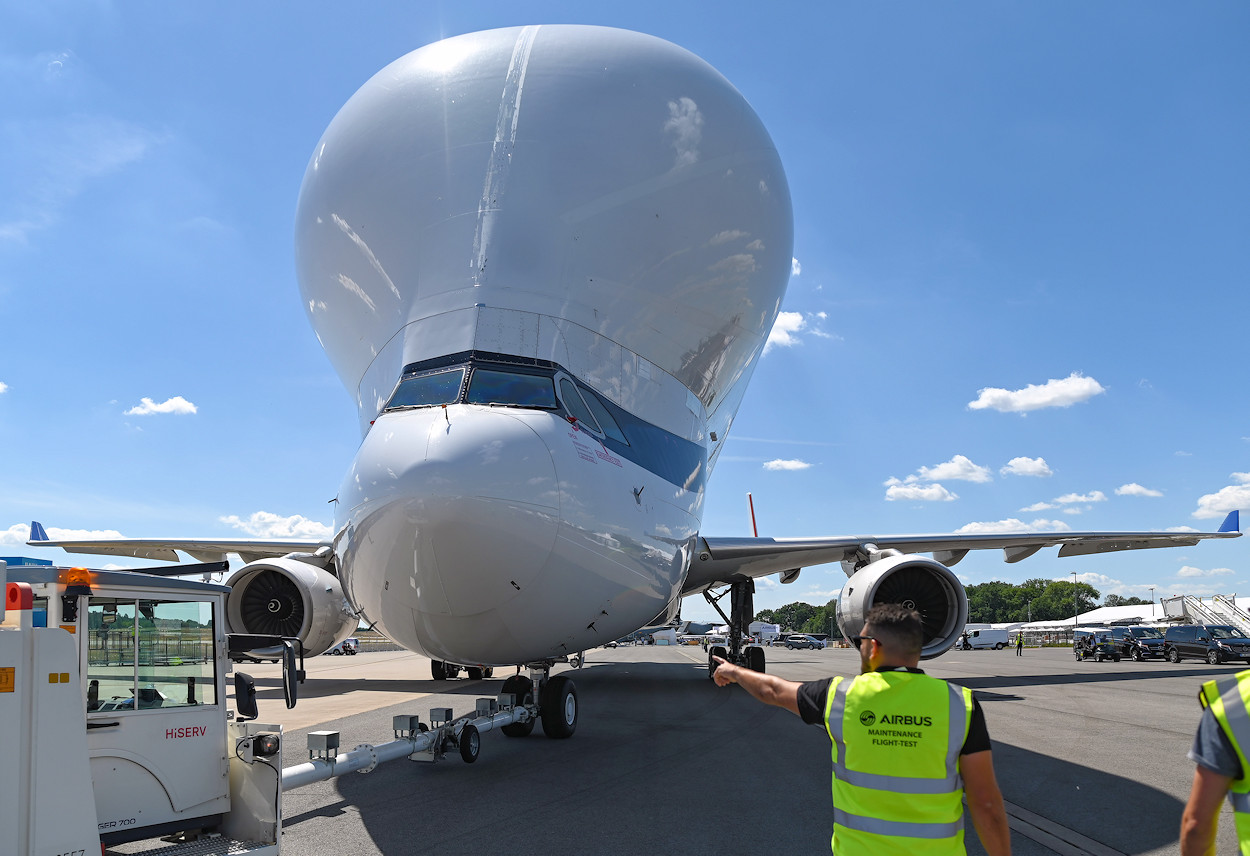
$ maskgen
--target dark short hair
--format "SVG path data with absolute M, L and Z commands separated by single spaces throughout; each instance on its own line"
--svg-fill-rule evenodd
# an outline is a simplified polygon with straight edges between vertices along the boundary
M 917 610 L 895 603 L 882 603 L 872 607 L 865 616 L 865 625 L 871 625 L 874 635 L 878 636 L 883 645 L 894 648 L 903 653 L 918 655 L 922 651 L 923 639 L 923 627 L 921 617 Z

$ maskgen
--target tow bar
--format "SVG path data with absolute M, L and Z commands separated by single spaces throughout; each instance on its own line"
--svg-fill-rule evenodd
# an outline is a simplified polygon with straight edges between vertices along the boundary
M 336 754 L 340 744 L 340 733 L 333 731 L 310 732 L 308 736 L 309 762 L 282 769 L 281 784 L 283 792 L 352 772 L 370 773 L 380 763 L 406 758 L 414 761 L 431 763 L 444 759 L 450 747 L 456 747 L 465 763 L 475 763 L 480 752 L 480 734 L 501 727 L 538 719 L 537 706 L 517 704 L 514 693 L 504 693 L 495 698 L 477 698 L 475 712 L 453 720 L 451 708 L 432 708 L 429 713 L 429 724 L 420 721 L 417 715 L 397 715 L 393 717 L 394 740 L 380 745 L 360 744 L 348 753 Z

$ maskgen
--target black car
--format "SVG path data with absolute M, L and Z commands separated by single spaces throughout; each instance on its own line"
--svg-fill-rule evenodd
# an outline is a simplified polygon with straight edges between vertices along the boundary
M 1129 657 L 1136 661 L 1164 656 L 1164 631 L 1160 628 L 1143 626 L 1111 627 L 1112 640 L 1122 656 Z
M 1204 659 L 1214 666 L 1230 660 L 1243 660 L 1250 664 L 1250 640 L 1241 632 L 1229 625 L 1176 625 L 1168 628 L 1164 638 L 1164 656 L 1174 664 L 1185 658 Z

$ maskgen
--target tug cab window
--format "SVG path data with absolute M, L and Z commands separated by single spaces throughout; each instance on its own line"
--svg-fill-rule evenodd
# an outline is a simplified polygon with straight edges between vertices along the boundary
M 466 397 L 467 403 L 548 409 L 555 409 L 557 404 L 551 376 L 523 373 L 500 369 L 479 367 L 474 369 L 470 380 Z
M 403 378 L 384 409 L 388 410 L 433 406 L 455 403 L 459 398 L 465 370 L 462 366 L 451 370 L 434 372 Z
M 88 605 L 87 711 L 115 712 L 211 704 L 216 704 L 215 641 L 212 602 L 186 601 L 128 600 L 92 597 Z

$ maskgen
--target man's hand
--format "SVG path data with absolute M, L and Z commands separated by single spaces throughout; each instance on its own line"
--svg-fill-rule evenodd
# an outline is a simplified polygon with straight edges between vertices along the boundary
M 711 659 L 717 664 L 716 669 L 712 676 L 716 684 L 723 687 L 731 683 L 737 683 L 756 699 L 770 705 L 777 706 L 798 714 L 798 683 L 787 681 L 778 677 L 740 667 L 730 663 L 717 655 Z
M 734 672 L 740 668 L 737 667 L 718 656 L 711 657 L 717 664 L 716 668 L 713 674 L 713 679 L 718 686 L 726 686 L 737 681 Z

